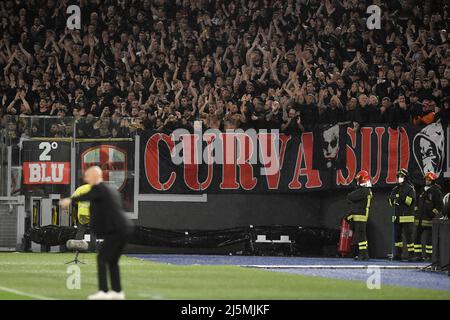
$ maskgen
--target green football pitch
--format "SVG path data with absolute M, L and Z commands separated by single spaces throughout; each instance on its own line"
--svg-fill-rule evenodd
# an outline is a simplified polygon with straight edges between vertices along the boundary
M 384 285 L 378 290 L 369 290 L 364 282 L 315 277 L 230 266 L 185 266 L 156 263 L 123 256 L 120 263 L 122 275 L 122 283 L 128 299 L 277 299 L 450 299 L 450 292 L 443 291 Z M 83 254 L 80 259 L 87 264 L 80 265 L 81 289 L 67 289 L 67 280 L 70 276 L 66 262 L 73 258 L 74 254 L 62 253 L 0 253 L 0 299 L 85 299 L 87 295 L 96 291 L 97 286 L 95 254 Z

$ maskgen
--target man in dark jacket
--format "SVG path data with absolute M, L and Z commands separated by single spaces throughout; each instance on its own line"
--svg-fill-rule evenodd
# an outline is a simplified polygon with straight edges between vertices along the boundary
M 366 226 L 368 219 L 371 204 L 372 196 L 370 177 L 367 171 L 363 170 L 357 174 L 356 179 L 358 185 L 356 189 L 347 195 L 347 201 L 350 206 L 349 214 L 346 219 L 351 222 L 354 233 L 353 248 L 354 258 L 358 260 L 368 260 L 368 243 L 366 235 Z
M 368 97 L 364 94 L 361 94 L 358 98 L 358 105 L 356 106 L 354 116 L 355 116 L 355 120 L 359 125 L 359 127 L 362 127 L 366 125 L 369 121 L 369 110 L 367 106 L 368 101 Z
M 436 183 L 437 175 L 432 172 L 427 172 L 424 177 L 425 181 L 425 185 L 418 198 L 415 214 L 415 224 L 416 226 L 414 250 L 417 262 L 423 260 L 423 255 L 422 234 L 425 238 L 425 251 L 427 260 L 431 260 L 432 252 L 432 220 L 437 216 L 441 215 L 443 207 L 443 195 L 440 186 Z
M 301 115 L 302 123 L 306 131 L 312 131 L 315 126 L 319 123 L 319 110 L 315 101 L 315 97 L 311 94 L 307 94 L 305 98 L 305 104 L 299 106 L 298 109 L 300 111 Z
M 389 205 L 395 209 L 395 215 L 393 216 L 394 230 L 394 244 L 393 260 L 402 260 L 403 243 L 403 239 L 405 239 L 407 247 L 407 253 L 406 257 L 408 260 L 412 260 L 414 253 L 413 231 L 414 227 L 414 214 L 415 198 L 416 198 L 414 186 L 409 182 L 408 175 L 408 171 L 405 169 L 400 169 L 398 173 L 397 172 L 398 185 L 394 187 L 389 197 Z
M 88 297 L 88 299 L 95 300 L 123 300 L 125 297 L 121 287 L 118 262 L 122 251 L 126 244 L 131 228 L 131 222 L 127 219 L 123 210 L 121 198 L 118 192 L 104 183 L 102 178 L 103 174 L 99 167 L 94 166 L 88 169 L 85 173 L 84 180 L 91 186 L 91 190 L 85 194 L 61 200 L 61 206 L 67 208 L 73 202 L 90 201 L 91 218 L 90 223 L 91 231 L 99 238 L 103 238 L 104 240 L 97 256 L 98 278 L 99 292 Z M 107 276 L 107 267 L 110 275 L 112 291 L 108 291 Z

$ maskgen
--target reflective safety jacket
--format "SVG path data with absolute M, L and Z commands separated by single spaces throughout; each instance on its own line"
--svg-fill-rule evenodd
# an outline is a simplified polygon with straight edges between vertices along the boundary
M 416 199 L 416 193 L 414 187 L 410 183 L 406 182 L 395 187 L 394 187 L 389 197 L 389 205 L 395 209 L 395 222 L 404 223 L 414 223 L 414 211 Z
M 90 221 L 90 203 L 89 201 L 86 201 L 82 202 L 78 202 L 77 210 L 78 216 L 78 220 L 80 224 L 88 224 Z M 88 183 L 77 188 L 74 192 L 72 196 L 73 197 L 78 197 L 87 193 L 91 190 L 91 187 Z
M 423 188 L 417 200 L 417 204 L 415 212 L 415 224 L 420 225 L 426 227 L 432 227 L 432 220 L 438 215 L 442 213 L 443 205 L 443 195 L 440 186 L 436 184 L 432 184 Z
M 369 214 L 372 197 L 372 192 L 370 188 L 361 186 L 358 186 L 354 191 L 350 192 L 347 196 L 347 201 L 350 207 L 349 213 L 348 220 L 352 220 L 356 222 L 367 222 Z

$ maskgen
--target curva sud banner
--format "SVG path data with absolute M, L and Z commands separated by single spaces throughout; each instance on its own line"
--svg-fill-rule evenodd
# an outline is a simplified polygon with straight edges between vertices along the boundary
M 257 131 L 252 130 L 227 132 L 211 131 L 191 133 L 177 130 L 171 133 L 151 132 L 141 137 L 140 156 L 140 194 L 159 193 L 193 193 L 254 192 L 258 193 L 277 192 L 282 193 L 303 192 L 344 188 L 350 186 L 359 170 L 364 169 L 370 173 L 374 187 L 385 187 L 396 183 L 396 173 L 399 168 L 408 168 L 414 183 L 421 184 L 424 172 L 433 171 L 442 177 L 446 175 L 447 168 L 445 155 L 447 147 L 446 131 L 439 122 L 423 127 L 417 127 L 410 125 L 393 128 L 383 125 L 378 125 L 363 127 L 358 130 L 345 126 L 326 127 L 317 127 L 314 132 L 306 132 L 300 135 L 286 135 L 271 131 Z

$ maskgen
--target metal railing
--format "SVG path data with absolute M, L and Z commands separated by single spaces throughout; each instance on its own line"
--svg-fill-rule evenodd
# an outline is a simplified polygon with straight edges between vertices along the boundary
M 25 197 L 21 196 L 15 197 L 0 197 L 0 251 L 13 251 L 22 249 L 24 232 L 25 232 L 25 218 L 26 214 L 25 209 Z
M 4 177 L 0 179 L 0 196 L 6 196 L 7 194 L 7 187 L 8 183 L 7 179 L 3 178 L 8 176 L 8 148 L 6 142 L 4 138 L 3 132 L 0 128 L 0 177 Z
M 21 139 L 36 138 L 75 139 L 104 138 L 133 138 L 138 132 L 141 127 L 141 123 L 139 119 L 131 118 L 106 118 L 89 116 L 79 118 L 71 117 L 43 116 L 5 116 L 0 122 L 0 133 L 4 144 L 9 145 L 20 144 Z

